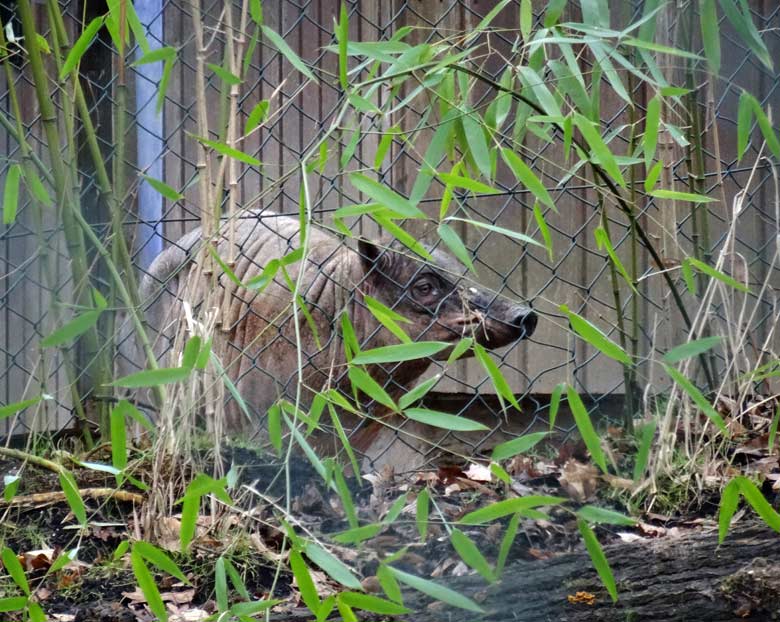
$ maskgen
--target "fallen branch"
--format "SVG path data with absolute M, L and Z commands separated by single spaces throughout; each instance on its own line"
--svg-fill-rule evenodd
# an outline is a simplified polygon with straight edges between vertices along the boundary
M 5 506 L 15 506 L 30 507 L 63 502 L 67 501 L 65 493 L 61 491 L 50 491 L 52 492 L 38 493 L 26 495 L 14 496 L 10 501 L 0 500 L 0 507 Z M 103 498 L 113 498 L 120 501 L 142 504 L 145 500 L 144 496 L 138 493 L 108 488 L 87 488 L 85 489 L 80 489 L 79 493 L 82 498 L 98 499 Z

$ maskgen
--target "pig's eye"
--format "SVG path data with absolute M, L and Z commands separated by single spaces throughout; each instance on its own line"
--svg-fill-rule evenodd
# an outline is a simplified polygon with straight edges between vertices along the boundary
M 424 277 L 417 280 L 412 287 L 412 293 L 414 298 L 419 301 L 426 301 L 438 297 L 439 291 L 439 284 L 433 279 L 429 277 Z

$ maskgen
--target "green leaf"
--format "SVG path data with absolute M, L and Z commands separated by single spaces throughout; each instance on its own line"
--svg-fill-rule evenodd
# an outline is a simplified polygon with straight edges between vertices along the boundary
M 749 287 L 733 278 L 703 262 L 693 257 L 688 257 L 683 261 L 688 263 L 691 266 L 713 278 L 720 281 L 729 286 L 745 293 L 749 293 L 750 291 Z
M 297 587 L 303 601 L 307 608 L 316 615 L 320 607 L 320 601 L 317 590 L 309 572 L 307 565 L 298 551 L 292 550 L 289 556 L 290 566 L 296 581 Z
M 753 112 L 762 134 L 769 148 L 775 157 L 780 159 L 780 141 L 763 109 L 758 101 L 753 96 L 749 95 L 749 99 L 752 104 Z
M 101 16 L 93 19 L 83 31 L 69 52 L 62 66 L 59 77 L 60 81 L 64 81 L 67 76 L 76 68 L 85 52 L 91 45 L 98 32 L 103 25 L 105 20 L 105 16 Z
M 311 70 L 302 60 L 290 47 L 278 33 L 264 25 L 261 28 L 263 33 L 271 42 L 300 73 L 313 82 L 318 82 Z
M 660 116 L 661 102 L 657 94 L 648 102 L 645 120 L 645 131 L 643 139 L 643 143 L 645 163 L 648 168 L 655 157 L 657 143 L 658 131 L 660 124 Z
M 638 294 L 633 281 L 612 245 L 611 241 L 607 232 L 603 227 L 599 226 L 594 231 L 594 235 L 599 249 L 605 249 L 614 267 L 620 274 L 624 280 L 634 292 Z
M 167 46 L 151 50 L 129 65 L 133 67 L 162 61 L 175 60 L 177 53 L 177 49 L 173 47 Z
M 381 385 L 380 385 L 366 372 L 360 368 L 351 366 L 348 371 L 348 375 L 353 387 L 361 391 L 370 398 L 394 411 L 398 410 L 397 406 Z
M 614 156 L 608 147 L 604 142 L 599 132 L 588 119 L 579 114 L 575 114 L 573 118 L 574 122 L 581 132 L 590 147 L 592 160 L 594 156 L 597 161 L 619 186 L 626 187 L 625 181 L 620 171 L 620 169 Z
M 436 175 L 447 184 L 456 187 L 470 190 L 476 194 L 496 194 L 500 192 L 498 189 L 478 181 L 466 176 L 441 172 Z
M 277 599 L 265 599 L 246 602 L 240 602 L 231 606 L 230 613 L 241 618 L 246 617 L 250 619 L 257 614 L 267 610 L 284 601 Z
M 477 613 L 481 613 L 484 611 L 475 602 L 459 593 L 441 585 L 405 572 L 391 566 L 386 566 L 396 579 L 410 587 L 446 604 Z
M 577 524 L 594 567 L 611 597 L 614 603 L 618 599 L 616 583 L 611 569 L 598 540 L 589 525 L 583 519 L 578 519 Z
M 752 98 L 747 92 L 743 90 L 739 99 L 737 119 L 737 156 L 740 161 L 744 155 L 748 145 L 750 136 L 753 111 Z
M 439 163 L 445 155 L 448 144 L 455 128 L 455 121 L 459 111 L 452 109 L 444 116 L 429 143 L 421 164 L 419 173 L 416 179 L 410 195 L 410 202 L 416 205 L 428 190 L 432 181 L 434 172 L 438 171 Z
M 402 615 L 411 611 L 400 604 L 371 595 L 357 592 L 343 592 L 338 596 L 343 602 L 351 607 L 383 615 Z
M 215 563 L 215 592 L 217 608 L 218 612 L 222 613 L 228 610 L 228 601 L 227 578 L 225 568 L 224 560 L 223 556 L 220 556 Z
M 486 426 L 480 423 L 467 418 L 424 408 L 408 408 L 403 411 L 406 417 L 418 422 L 435 427 L 455 431 L 478 431 L 489 430 Z
M 766 46 L 752 20 L 750 8 L 745 0 L 720 0 L 721 7 L 734 28 L 737 32 L 742 40 L 761 61 L 765 66 L 771 70 L 773 69 L 773 63 L 769 52 Z
M 451 365 L 470 349 L 472 348 L 474 341 L 472 337 L 465 337 L 460 340 L 453 348 L 447 360 L 447 365 Z
M 512 516 L 503 537 L 500 545 L 495 568 L 495 575 L 498 579 L 503 572 L 504 567 L 518 530 L 520 520 L 522 516 L 519 513 Z
M 483 125 L 476 112 L 464 111 L 461 121 L 467 144 L 470 154 L 482 176 L 486 179 L 492 179 L 492 168 L 490 152 Z
M 184 367 L 178 367 L 174 368 L 164 368 L 145 370 L 128 375 L 117 380 L 109 385 L 126 388 L 140 388 L 158 386 L 186 380 L 192 374 L 192 369 Z
M 608 337 L 599 329 L 587 320 L 579 315 L 573 312 L 565 305 L 560 305 L 559 309 L 568 316 L 572 327 L 577 334 L 584 340 L 597 349 L 609 357 L 628 366 L 632 363 L 630 356 L 617 344 Z
M 363 365 L 401 362 L 431 357 L 449 347 L 450 343 L 434 341 L 420 342 L 391 345 L 363 351 L 357 354 L 352 361 L 355 364 Z
M 752 481 L 745 477 L 738 477 L 739 486 L 742 494 L 745 499 L 765 523 L 769 527 L 780 533 L 780 514 L 771 506 L 762 493 Z
M 126 429 L 125 412 L 130 405 L 125 399 L 114 407 L 110 413 L 110 427 L 111 439 L 112 465 L 117 469 L 121 471 L 127 466 L 127 446 Z
M 41 340 L 40 345 L 45 348 L 59 346 L 64 344 L 76 338 L 91 329 L 97 322 L 101 314 L 101 310 L 90 310 L 79 315 Z
M 167 90 L 174 65 L 174 59 L 169 59 L 164 63 L 161 79 L 157 88 L 156 113 L 159 115 L 163 108 L 165 101 Z
M 362 587 L 360 582 L 346 565 L 333 555 L 318 545 L 311 542 L 306 544 L 305 551 L 306 555 L 311 561 L 315 563 L 334 580 L 351 589 L 361 590 Z
M 347 60 L 348 56 L 349 30 L 348 14 L 346 4 L 342 0 L 340 12 L 340 18 L 335 33 L 339 46 L 339 77 L 341 86 L 344 91 L 349 91 L 348 70 L 348 64 Z
M 247 118 L 244 130 L 244 135 L 248 135 L 256 128 L 267 118 L 270 104 L 269 100 L 262 100 L 254 106 Z
M 663 168 L 663 161 L 658 161 L 648 172 L 644 184 L 644 188 L 646 193 L 651 193 L 654 189 Z
M 190 583 L 182 571 L 168 555 L 164 551 L 145 541 L 138 541 L 133 544 L 133 553 L 136 553 L 161 570 L 187 584 Z
M 39 396 L 3 406 L 0 406 L 0 420 L 7 418 L 14 415 L 18 412 L 22 411 L 31 406 L 36 404 L 42 400 L 45 396 Z M 45 399 L 49 399 L 47 395 Z
M 517 154 L 508 148 L 503 148 L 501 152 L 504 160 L 510 168 L 518 181 L 528 188 L 538 200 L 550 207 L 557 214 L 557 210 L 551 197 L 539 178 L 534 173 Z
M 657 198 L 690 202 L 697 203 L 709 203 L 716 202 L 717 199 L 693 193 L 684 192 L 661 189 L 650 191 L 649 195 Z
M 505 399 L 520 412 L 522 410 L 509 384 L 504 377 L 499 368 L 485 349 L 479 343 L 474 343 L 473 348 L 476 357 L 489 376 L 493 385 L 496 390 L 503 408 L 505 407 L 504 400 Z
M 493 521 L 508 515 L 522 513 L 528 510 L 543 506 L 558 505 L 566 501 L 564 497 L 560 497 L 537 495 L 531 495 L 529 496 L 507 499 L 499 501 L 480 509 L 471 512 L 462 517 L 458 522 L 467 525 L 475 525 Z
M 86 525 L 87 519 L 85 506 L 80 494 L 75 478 L 69 471 L 65 470 L 59 472 L 59 481 L 67 502 L 72 512 L 78 521 L 82 526 Z
M 576 511 L 577 517 L 590 523 L 600 523 L 618 525 L 632 526 L 636 524 L 636 520 L 615 511 L 591 505 L 586 505 Z
M 681 361 L 698 355 L 708 351 L 723 341 L 722 336 L 711 336 L 695 340 L 689 341 L 673 348 L 666 353 L 663 357 L 664 361 L 669 364 L 674 364 Z
M 42 608 L 38 603 L 34 602 L 29 602 L 27 606 L 27 613 L 28 613 L 30 622 L 48 622 L 49 619 L 46 615 Z
M 185 196 L 163 182 L 159 180 L 141 173 L 141 177 L 156 191 L 164 197 L 172 201 L 178 201 Z
M 726 425 L 719 413 L 713 408 L 710 402 L 693 384 L 693 383 L 684 376 L 675 368 L 668 365 L 664 365 L 665 371 L 683 390 L 700 409 L 721 431 L 725 436 L 729 435 Z
M 17 597 L 10 597 L 0 598 L 0 612 L 7 612 L 20 611 L 26 608 L 28 603 L 28 598 L 25 596 L 21 596 Z
M 476 227 L 500 234 L 516 240 L 524 244 L 532 244 L 543 248 L 543 245 L 529 236 L 518 232 L 494 225 L 473 220 L 454 217 L 448 217 L 444 220 L 449 222 L 453 221 L 464 222 Z
M 455 230 L 445 223 L 441 223 L 436 230 L 442 240 L 460 262 L 468 268 L 471 272 L 477 274 L 471 259 L 470 253 Z
M 374 162 L 374 170 L 380 170 L 386 155 L 393 143 L 393 140 L 398 136 L 403 136 L 399 126 L 395 125 L 383 132 L 382 137 L 376 151 Z
M 3 224 L 10 225 L 15 222 L 18 209 L 18 204 L 20 181 L 22 173 L 22 167 L 18 164 L 12 164 L 7 170 L 4 190 L 3 209 Z
M 226 157 L 229 157 L 253 166 L 261 166 L 262 162 L 258 159 L 243 152 L 229 146 L 223 142 L 209 140 L 203 137 L 194 136 L 196 140 L 220 154 Z
M 223 82 L 228 85 L 237 85 L 242 82 L 241 78 L 224 68 L 214 63 L 206 63 L 207 67 Z
M 346 530 L 334 535 L 332 539 L 336 542 L 343 544 L 356 544 L 376 536 L 381 530 L 385 528 L 385 525 L 381 523 L 373 523 Z
M 3 476 L 3 498 L 8 504 L 13 499 L 17 492 L 21 481 L 21 476 L 7 474 Z
M 427 488 L 423 488 L 418 495 L 416 501 L 416 524 L 421 541 L 424 542 L 427 534 L 429 522 L 430 496 L 429 492 Z
M 537 432 L 535 433 L 525 434 L 517 438 L 500 444 L 495 447 L 491 455 L 491 460 L 496 461 L 504 460 L 518 454 L 523 453 L 531 449 L 548 435 L 548 432 Z
M 416 218 L 425 219 L 426 215 L 418 208 L 414 206 L 411 202 L 384 185 L 359 173 L 350 174 L 350 180 L 352 184 L 356 189 L 365 194 L 375 202 L 389 209 L 393 212 L 406 218 Z
M 551 263 L 554 261 L 554 254 L 551 236 L 550 232 L 545 219 L 539 207 L 539 203 L 535 201 L 533 211 L 535 220 L 538 226 L 548 252 L 548 256 Z
M 282 446 L 281 411 L 279 403 L 275 403 L 267 410 L 267 421 L 269 440 L 279 456 L 280 454 L 281 456 Z
M 262 26 L 263 22 L 262 0 L 250 0 L 249 4 L 250 14 L 253 20 L 257 25 Z
M 411 323 L 408 319 L 397 313 L 374 298 L 366 294 L 363 297 L 367 308 L 377 320 L 403 343 L 411 343 L 412 340 L 397 322 Z
M 715 0 L 700 0 L 699 5 L 700 23 L 702 40 L 706 57 L 708 62 L 710 73 L 716 76 L 719 74 L 721 63 L 720 35 Z
M 33 197 L 43 205 L 47 207 L 53 207 L 53 202 L 51 197 L 37 173 L 32 167 L 22 171 L 25 182 Z
M 555 425 L 555 423 L 560 404 L 560 399 L 563 391 L 566 387 L 566 383 L 560 383 L 552 390 L 549 408 L 549 412 L 550 430 L 552 431 Z
M 768 438 L 768 450 L 770 454 L 774 453 L 775 444 L 778 428 L 779 423 L 780 425 L 780 406 L 779 404 L 775 410 L 775 413 L 771 422 L 770 427 Z
M 640 438 L 640 443 L 636 455 L 633 476 L 634 482 L 638 482 L 643 475 L 647 466 L 651 447 L 657 425 L 655 420 L 651 420 L 643 425 L 638 431 Z
M 453 529 L 450 534 L 450 539 L 453 547 L 464 562 L 470 567 L 475 570 L 484 578 L 489 582 L 495 581 L 494 573 L 487 560 L 482 554 L 472 540 L 461 531 L 457 529 Z
M 722 492 L 719 507 L 718 519 L 719 531 L 719 545 L 723 542 L 727 534 L 732 519 L 738 508 L 740 487 L 738 479 L 732 479 Z
M 591 455 L 592 459 L 601 469 L 605 474 L 607 471 L 607 463 L 606 458 L 602 450 L 599 437 L 594 428 L 591 420 L 586 408 L 579 395 L 572 386 L 567 386 L 567 398 L 577 426 L 584 442 Z
M 441 379 L 441 374 L 438 374 L 421 383 L 399 398 L 398 404 L 401 409 L 405 409 L 419 400 Z
M 6 546 L 2 550 L 2 561 L 9 575 L 17 586 L 29 597 L 31 593 L 25 574 L 24 570 L 16 555 L 11 549 Z
M 134 547 L 131 553 L 131 563 L 135 577 L 150 609 L 157 619 L 163 622 L 167 622 L 167 611 L 153 577 L 140 553 L 139 554 Z
M 531 0 L 521 0 L 520 11 L 520 29 L 523 40 L 527 43 L 528 42 L 533 24 L 533 19 L 532 4 Z

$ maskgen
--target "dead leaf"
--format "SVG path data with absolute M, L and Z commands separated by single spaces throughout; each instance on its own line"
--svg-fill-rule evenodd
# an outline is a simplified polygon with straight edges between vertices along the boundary
M 559 483 L 566 493 L 574 500 L 580 503 L 584 503 L 594 495 L 598 485 L 599 472 L 595 466 L 583 463 L 573 459 L 569 459 L 564 465 L 559 479 Z
M 195 608 L 197 609 L 189 609 L 183 612 L 171 615 L 169 618 L 169 622 L 199 622 L 208 618 L 211 614 L 204 610 Z
M 471 463 L 468 468 L 462 473 L 466 478 L 473 481 L 482 482 L 491 482 L 493 478 L 491 470 L 488 466 L 476 463 Z

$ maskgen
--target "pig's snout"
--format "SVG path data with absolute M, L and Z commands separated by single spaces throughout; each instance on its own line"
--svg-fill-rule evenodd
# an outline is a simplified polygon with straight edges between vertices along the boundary
M 517 339 L 529 338 L 535 331 L 538 321 L 538 316 L 536 312 L 529 308 L 525 307 L 520 307 L 515 310 L 513 317 L 508 322 L 511 326 L 515 327 L 518 331 Z

